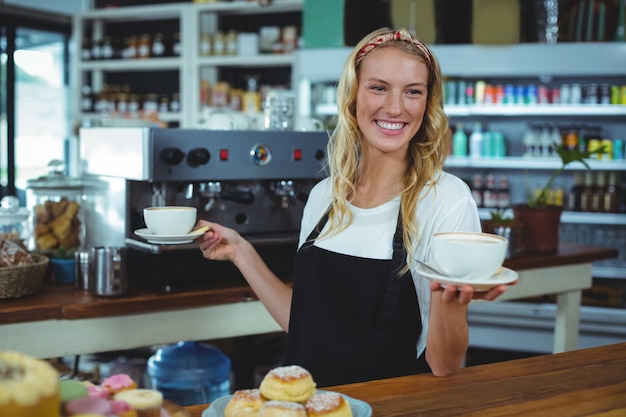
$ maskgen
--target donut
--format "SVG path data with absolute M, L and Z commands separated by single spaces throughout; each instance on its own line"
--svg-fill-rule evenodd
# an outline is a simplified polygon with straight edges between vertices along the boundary
M 73 399 L 80 398 L 88 396 L 88 391 L 87 386 L 80 381 L 70 379 L 59 381 L 60 395 L 60 401 L 62 404 Z
M 135 381 L 127 374 L 117 374 L 109 376 L 102 381 L 101 386 L 109 391 L 112 396 L 124 390 L 136 389 L 137 385 Z
M 309 398 L 316 393 L 316 385 L 309 371 L 297 365 L 290 365 L 275 368 L 269 371 L 264 377 L 259 387 L 260 392 L 267 400 L 300 402 L 304 403 Z
M 66 415 L 71 416 L 78 414 L 88 414 L 109 415 L 112 411 L 110 403 L 107 399 L 88 397 L 84 397 L 80 398 L 76 398 L 68 401 L 64 404 L 63 409 Z
M 58 417 L 60 405 L 59 392 L 59 374 L 50 363 L 21 353 L 9 351 L 0 351 L 0 416 L 23 417 L 35 416 L 40 417 Z
M 224 411 L 224 417 L 256 417 L 261 407 L 265 400 L 261 395 L 259 389 L 248 389 L 244 390 L 239 390 L 235 391 L 231 399 L 228 403 Z
M 122 401 L 128 403 L 137 413 L 138 417 L 160 417 L 161 413 L 161 408 L 163 400 L 163 396 L 159 391 L 148 389 L 131 389 L 122 391 L 114 395 L 113 398 L 116 401 Z
M 115 416 L 122 417 L 137 417 L 138 415 L 136 411 L 127 403 L 122 401 L 111 400 L 111 408 L 112 412 Z
M 286 401 L 279 401 L 271 400 L 263 403 L 258 414 L 259 417 L 308 417 L 305 408 L 301 403 Z
M 352 417 L 352 412 L 349 403 L 345 400 L 343 396 L 335 392 L 321 392 L 314 395 L 306 401 L 305 406 L 308 417 Z

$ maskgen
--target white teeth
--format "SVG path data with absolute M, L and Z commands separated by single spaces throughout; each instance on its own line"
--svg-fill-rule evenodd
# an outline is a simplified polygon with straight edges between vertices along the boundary
M 380 121 L 377 121 L 376 124 L 382 128 L 392 130 L 399 130 L 403 128 L 404 124 L 405 123 L 392 123 Z

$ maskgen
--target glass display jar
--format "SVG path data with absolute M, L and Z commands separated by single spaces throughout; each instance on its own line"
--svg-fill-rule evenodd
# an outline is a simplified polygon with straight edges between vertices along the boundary
M 81 206 L 83 199 L 83 184 L 81 179 L 68 177 L 63 174 L 64 165 L 61 161 L 53 160 L 48 165 L 49 171 L 47 175 L 27 181 L 27 204 L 32 215 L 32 223 L 33 227 L 31 249 L 44 253 L 53 253 L 60 250 L 70 251 L 81 248 L 85 235 L 83 212 Z
M 29 219 L 29 210 L 25 207 L 20 207 L 18 198 L 14 196 L 4 196 L 0 202 L 0 238 L 24 245 L 26 246 L 30 236 Z

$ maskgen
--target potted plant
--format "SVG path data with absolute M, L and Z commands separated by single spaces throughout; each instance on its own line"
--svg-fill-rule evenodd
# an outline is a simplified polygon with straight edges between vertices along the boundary
M 75 254 L 76 250 L 74 248 L 68 249 L 62 246 L 55 250 L 51 254 L 50 263 L 51 263 L 53 274 L 53 282 L 60 284 L 74 284 L 76 277 L 76 267 Z
M 487 233 L 492 233 L 507 238 L 509 242 L 506 255 L 506 259 L 512 258 L 523 251 L 525 246 L 523 225 L 519 220 L 508 214 L 502 209 L 500 209 L 490 212 L 490 219 L 481 221 L 483 231 Z
M 592 151 L 582 151 L 578 149 L 567 149 L 561 144 L 555 144 L 555 149 L 561 160 L 561 166 L 553 172 L 544 186 L 535 194 L 527 187 L 527 203 L 521 203 L 513 206 L 514 218 L 522 223 L 526 242 L 525 243 L 526 251 L 538 253 L 557 252 L 559 241 L 560 217 L 563 210 L 562 206 L 550 204 L 548 200 L 549 192 L 554 182 L 570 163 L 581 162 L 587 169 L 591 168 L 585 160 L 594 154 L 603 152 L 603 148 Z

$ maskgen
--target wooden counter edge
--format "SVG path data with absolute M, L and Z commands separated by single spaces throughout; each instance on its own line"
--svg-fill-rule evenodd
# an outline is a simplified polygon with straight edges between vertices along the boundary
M 473 383 L 494 383 L 494 380 L 513 379 L 528 379 L 539 386 L 532 385 L 531 391 L 539 388 L 542 375 L 551 374 L 550 378 L 561 371 L 573 371 L 583 375 L 586 369 L 597 370 L 602 366 L 606 369 L 612 369 L 613 364 L 619 363 L 622 369 L 626 358 L 626 342 L 555 354 L 549 354 L 489 364 L 473 366 L 461 369 L 447 377 L 434 377 L 431 373 L 323 388 L 332 391 L 336 391 L 367 402 L 375 409 L 391 403 L 395 404 L 403 398 L 408 398 L 418 392 L 426 396 L 447 396 L 447 391 L 469 386 Z M 602 407 L 600 398 L 598 399 L 597 411 L 585 415 L 603 417 L 622 415 L 626 410 L 626 395 L 615 413 Z M 201 404 L 184 407 L 192 417 L 200 417 L 210 404 Z M 598 380 L 589 383 L 591 389 L 600 389 Z M 612 375 L 613 379 L 619 379 L 619 375 L 605 371 L 605 375 Z M 577 385 L 585 384 L 585 378 L 578 378 Z M 574 395 L 580 386 L 572 387 Z M 494 411 L 493 416 L 501 415 Z M 519 397 L 519 393 L 511 399 Z M 404 413 L 397 415 L 409 415 Z

